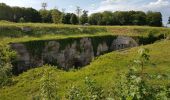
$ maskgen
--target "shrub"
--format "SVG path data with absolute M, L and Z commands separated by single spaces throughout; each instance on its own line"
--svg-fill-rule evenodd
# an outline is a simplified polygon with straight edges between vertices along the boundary
M 12 74 L 12 70 L 11 72 L 12 68 L 11 62 L 13 58 L 14 60 L 15 56 L 15 52 L 11 50 L 8 46 L 1 44 L 0 45 L 0 87 L 2 87 L 11 83 L 12 79 L 11 81 Z
M 24 23 L 25 21 L 25 20 L 22 16 L 19 20 L 20 23 Z
M 167 100 L 168 98 L 168 89 L 164 86 L 152 86 L 152 85 L 147 83 L 147 77 L 145 77 L 144 72 L 144 67 L 145 65 L 150 63 L 149 57 L 150 57 L 148 53 L 149 53 L 149 50 L 147 49 L 140 49 L 138 52 L 139 56 L 138 59 L 134 60 L 135 66 L 129 69 L 128 73 L 124 74 L 120 74 L 119 76 L 120 76 L 119 80 L 117 80 L 117 84 L 115 85 L 113 90 L 114 92 L 114 98 L 118 99 L 129 100 Z
M 83 93 L 78 87 L 72 86 L 69 91 L 67 96 L 65 97 L 69 100 L 85 100 L 85 95 Z
M 72 86 L 68 94 L 67 98 L 70 100 L 103 100 L 105 99 L 104 92 L 103 88 L 102 87 L 97 85 L 96 82 L 88 77 L 86 77 L 85 80 L 85 90 L 83 91 L 78 88 L 74 86 Z
M 88 91 L 86 96 L 88 96 L 86 97 L 90 100 L 101 100 L 105 98 L 104 93 L 104 92 L 103 88 L 97 85 L 95 81 L 87 77 L 85 78 L 86 90 Z
M 41 84 L 40 88 L 41 92 L 41 96 L 43 100 L 54 100 L 58 99 L 57 94 L 57 86 L 54 79 L 53 81 L 50 77 L 52 77 L 50 71 L 48 70 L 44 70 L 44 72 L 43 76 L 41 80 Z

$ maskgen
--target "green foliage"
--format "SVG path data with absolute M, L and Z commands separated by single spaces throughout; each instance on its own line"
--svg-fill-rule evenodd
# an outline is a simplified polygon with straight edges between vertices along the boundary
M 52 73 L 48 71 L 50 70 L 44 70 L 44 73 L 42 78 L 41 79 L 41 83 L 40 81 L 41 85 L 40 87 L 41 91 L 41 96 L 43 100 L 53 100 L 58 98 L 57 95 L 57 89 L 56 85 L 57 87 L 55 80 L 51 80 L 53 79 L 49 78 L 53 76 L 51 75 Z
M 158 27 L 162 26 L 162 14 L 159 12 L 153 12 L 149 11 L 147 14 L 147 24 L 151 26 L 158 26 Z
M 78 17 L 74 14 L 72 14 L 70 20 L 71 24 L 75 25 L 78 24 Z
M 100 100 L 105 99 L 104 92 L 103 88 L 97 85 L 96 81 L 93 80 L 88 77 L 86 77 L 85 80 L 85 91 L 83 91 L 78 88 L 74 86 L 72 86 L 68 94 L 67 98 L 70 100 Z
M 113 13 L 109 11 L 106 11 L 102 13 L 102 24 L 105 25 L 110 25 L 114 24 L 114 20 L 115 21 L 113 17 L 112 18 L 113 14 Z
M 21 23 L 25 22 L 24 18 L 22 16 L 19 20 L 20 24 Z
M 62 15 L 60 11 L 56 9 L 53 9 L 51 13 L 53 23 L 57 24 L 61 23 L 62 19 Z
M 67 13 L 63 15 L 62 18 L 62 23 L 65 24 L 71 24 L 71 20 L 70 22 L 72 14 L 71 13 Z
M 89 19 L 89 23 L 93 25 L 141 25 L 158 26 L 162 26 L 162 16 L 160 12 L 148 12 L 147 14 L 141 11 L 117 11 L 113 13 L 108 11 L 104 11 L 103 13 L 95 13 L 91 15 L 90 15 Z
M 23 8 L 19 7 L 11 7 L 5 4 L 1 3 L 0 6 L 0 20 L 6 20 L 16 22 L 20 22 L 20 18 L 24 18 L 25 20 L 25 22 L 39 22 L 42 20 L 40 19 L 41 17 L 38 11 L 32 8 L 27 8 L 21 7 Z
M 51 23 L 52 22 L 52 18 L 51 11 L 45 10 L 40 10 L 39 12 L 41 16 L 42 22 Z
M 148 53 L 149 53 L 149 49 L 146 49 L 142 48 L 138 50 L 138 55 L 139 53 L 138 59 L 134 60 L 134 63 L 138 66 L 140 67 L 141 71 L 140 76 L 141 74 L 141 78 L 143 78 L 144 70 L 144 66 L 146 66 L 149 62 L 150 58 L 149 60 L 150 57 Z
M 146 25 L 147 24 L 146 21 L 146 14 L 144 12 L 140 11 L 135 11 L 137 12 L 133 11 L 128 12 L 130 13 L 131 19 L 129 19 L 133 25 Z
M 40 13 L 38 11 L 32 8 L 20 8 L 21 9 L 21 13 L 20 10 L 18 11 L 19 15 L 15 14 L 15 11 L 14 14 L 16 18 L 18 17 L 20 18 L 20 17 L 24 17 L 24 18 L 26 22 L 41 22 L 41 16 L 40 16 Z M 21 14 L 21 16 L 20 15 Z M 20 17 L 19 17 L 20 16 Z
M 78 87 L 72 86 L 69 91 L 68 96 L 65 97 L 69 100 L 85 100 L 84 94 L 83 93 Z
M 85 11 L 84 9 L 83 13 L 80 18 L 80 23 L 83 24 L 88 23 L 88 11 Z
M 11 7 L 3 3 L 0 3 L 0 20 L 3 20 L 12 21 L 13 17 L 12 11 Z
M 103 17 L 102 13 L 93 13 L 95 14 L 91 14 L 89 17 L 89 23 L 92 25 L 102 25 L 102 15 Z
M 87 11 L 84 10 L 82 16 L 80 7 L 77 7 L 76 11 L 77 15 L 69 13 L 65 14 L 55 9 L 51 10 L 42 9 L 39 11 L 36 10 L 32 8 L 16 7 L 11 7 L 3 3 L 1 3 L 0 6 L 0 20 L 6 20 L 15 22 L 19 22 L 21 17 L 25 18 L 25 22 L 39 22 L 52 23 L 50 22 L 56 23 L 71 24 L 77 24 L 77 18 L 79 23 L 80 24 L 84 24 L 89 22 L 90 24 L 95 25 L 141 25 L 158 26 L 158 27 L 162 26 L 162 16 L 160 12 L 153 12 L 149 11 L 148 13 L 145 13 L 141 11 L 117 11 L 113 13 L 109 11 L 105 11 L 102 13 L 95 13 L 90 15 L 90 17 L 88 17 Z M 71 16 L 74 15 L 74 16 L 71 22 Z M 65 16 L 60 16 L 63 15 Z
M 156 87 L 149 84 L 148 85 L 147 79 L 148 78 L 144 76 L 145 72 L 144 71 L 144 66 L 146 66 L 148 64 L 150 56 L 149 55 L 149 50 L 147 49 L 143 49 L 143 48 L 138 51 L 139 56 L 138 56 L 137 60 L 134 60 L 135 66 L 129 69 L 128 73 L 124 74 L 119 74 L 120 78 L 116 84 L 114 88 L 114 98 L 126 100 L 167 100 L 168 98 L 168 90 L 165 86 L 159 87 L 161 86 L 156 86 Z M 138 68 L 139 67 L 141 68 Z
M 101 100 L 105 98 L 104 93 L 104 89 L 103 91 L 102 87 L 98 86 L 95 81 L 87 77 L 85 79 L 85 83 L 87 91 L 88 91 L 86 95 L 88 99 L 89 100 Z
M 14 52 L 7 46 L 0 44 L 0 87 L 2 87 L 11 83 L 12 79 L 11 81 L 12 73 L 12 67 L 11 62 L 13 58 L 14 60 L 15 56 L 15 52 Z

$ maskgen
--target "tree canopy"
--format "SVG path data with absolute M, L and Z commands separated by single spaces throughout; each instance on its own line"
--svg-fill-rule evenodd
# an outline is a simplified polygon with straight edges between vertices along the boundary
M 51 13 L 53 23 L 57 23 L 55 24 L 61 23 L 62 19 L 62 15 L 60 11 L 56 9 L 53 9 Z
M 113 12 L 109 11 L 105 11 L 101 13 L 94 13 L 90 15 L 88 15 L 88 11 L 84 10 L 82 13 L 82 9 L 79 7 L 77 7 L 76 12 L 76 14 L 72 13 L 66 13 L 62 12 L 57 9 L 48 10 L 46 9 L 47 5 L 46 3 L 41 10 L 37 11 L 37 10 L 32 8 L 16 7 L 11 7 L 3 3 L 0 3 L 0 20 L 5 20 L 15 22 L 34 22 L 53 23 L 51 22 L 58 24 L 58 23 L 69 24 L 83 24 L 88 23 L 92 25 L 141 25 L 158 26 L 158 27 L 162 26 L 162 14 L 159 12 L 154 12 L 150 11 L 146 13 L 141 11 L 119 11 Z M 169 17 L 168 23 L 170 23 L 170 19 Z
M 72 25 L 73 24 L 78 24 L 79 20 L 78 22 L 78 17 L 74 14 L 72 14 L 71 17 L 70 21 Z
M 80 18 L 80 23 L 83 24 L 88 23 L 88 11 L 84 10 L 83 13 Z
M 150 26 L 162 26 L 162 14 L 159 12 L 153 12 L 149 11 L 147 14 L 147 18 L 146 21 L 147 19 L 147 24 Z

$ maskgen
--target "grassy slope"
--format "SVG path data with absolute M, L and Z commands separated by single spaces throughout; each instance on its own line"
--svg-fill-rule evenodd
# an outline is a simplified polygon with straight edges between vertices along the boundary
M 122 51 L 121 52 L 115 51 L 97 58 L 89 65 L 79 70 L 75 71 L 71 71 L 67 72 L 59 70 L 55 68 L 49 67 L 43 67 L 29 70 L 29 71 L 22 74 L 17 77 L 14 78 L 15 84 L 11 86 L 7 87 L 4 88 L 0 90 L 0 97 L 4 100 L 12 99 L 13 100 L 23 100 L 28 99 L 28 100 L 35 96 L 39 94 L 39 90 L 40 80 L 42 76 L 43 72 L 43 70 L 47 70 L 48 69 L 52 74 L 51 78 L 55 80 L 58 84 L 59 88 L 59 94 L 62 98 L 65 93 L 67 93 L 68 88 L 71 84 L 78 85 L 83 88 L 84 82 L 84 78 L 87 76 L 94 78 L 98 83 L 99 84 L 103 86 L 106 91 L 110 90 L 110 89 L 114 83 L 115 77 L 116 79 L 116 74 L 122 71 L 126 71 L 129 63 L 129 61 L 133 60 L 136 56 L 136 54 L 137 50 L 142 47 L 136 47 L 138 48 L 133 48 L 128 50 Z M 153 74 L 157 73 L 164 74 L 169 74 L 170 72 L 170 58 L 169 60 L 170 54 L 170 40 L 167 40 L 144 46 L 145 48 L 149 48 L 152 62 L 156 64 L 156 67 L 151 67 L 147 66 L 145 70 L 145 71 L 150 73 Z M 155 80 L 151 81 L 152 83 L 161 84 L 170 84 L 170 80 L 168 79 L 164 79 L 166 80 Z
M 155 35 L 164 34 L 170 34 L 170 30 L 169 28 L 157 27 L 139 26 L 97 26 L 88 26 L 70 25 L 61 25 L 51 24 L 33 23 L 14 23 L 0 22 L 0 31 L 1 43 L 18 42 L 28 41 L 35 40 L 41 40 L 58 39 L 72 37 L 76 37 L 93 36 L 97 36 L 102 35 L 100 36 L 107 35 L 119 35 L 138 36 L 146 36 L 151 33 Z M 31 27 L 32 31 L 32 32 L 25 33 L 20 29 L 24 26 L 26 26 Z
M 30 70 L 24 73 L 17 77 L 14 77 L 14 85 L 0 89 L 0 100 L 21 100 L 30 99 L 35 96 L 39 94 L 39 90 L 40 80 L 42 76 L 44 70 L 49 70 L 52 74 L 52 79 L 55 79 L 59 86 L 59 94 L 62 98 L 67 91 L 67 88 L 72 84 L 80 85 L 82 88 L 84 84 L 84 78 L 87 76 L 94 78 L 97 82 L 105 88 L 105 90 L 109 90 L 112 85 L 111 85 L 115 79 L 117 73 L 121 71 L 126 71 L 130 60 L 132 60 L 136 56 L 136 52 L 138 48 L 134 48 L 123 52 L 114 52 L 107 54 L 95 59 L 90 65 L 77 71 L 73 71 L 67 72 L 59 70 L 55 68 L 43 67 Z M 108 27 L 102 26 L 92 26 L 84 27 L 76 25 L 63 25 L 47 24 L 35 23 L 37 24 L 29 23 L 25 23 L 21 24 L 0 22 L 0 35 L 1 39 L 0 43 L 19 42 L 35 40 L 59 39 L 71 37 L 97 36 L 102 35 L 100 36 L 107 35 L 117 35 L 140 36 L 146 36 L 150 33 L 153 33 L 154 35 L 161 34 L 170 34 L 170 29 L 166 28 L 162 28 L 142 26 L 106 26 Z M 153 61 L 157 64 L 157 68 L 147 68 L 146 71 L 153 73 L 170 73 L 170 58 L 169 60 L 170 52 L 170 41 L 165 41 L 156 44 L 145 46 L 151 49 L 151 56 Z M 33 34 L 39 33 L 40 35 L 37 36 L 33 35 L 26 34 L 17 29 L 24 26 L 28 26 L 35 30 Z M 54 34 L 59 28 L 64 30 L 62 34 Z M 89 33 L 82 32 L 81 30 L 85 28 L 91 28 L 91 30 L 88 30 Z M 162 80 L 157 83 L 170 83 L 170 80 Z M 21 34 L 21 36 L 17 37 L 9 37 L 5 34 L 13 35 L 11 36 Z M 95 28 L 96 32 L 93 33 L 89 32 Z M 104 28 L 104 30 L 100 30 L 100 28 Z M 75 31 L 70 31 L 74 29 Z M 80 31 L 76 31 L 77 29 Z M 154 80 L 154 82 L 158 80 Z

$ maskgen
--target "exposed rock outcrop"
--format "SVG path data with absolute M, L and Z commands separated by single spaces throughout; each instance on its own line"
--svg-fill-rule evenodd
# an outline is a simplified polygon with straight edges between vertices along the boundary
M 108 52 L 109 48 L 106 43 L 107 42 L 103 42 L 103 43 L 98 45 L 97 52 L 96 56 L 97 55 L 98 56 L 106 52 Z
M 118 36 L 117 39 L 113 40 L 111 47 L 111 50 L 118 50 L 126 48 L 134 47 L 138 46 L 138 44 L 133 38 L 125 36 Z
M 80 47 L 81 51 L 80 56 L 80 61 L 83 62 L 83 66 L 89 64 L 94 57 L 94 55 L 93 46 L 90 38 L 84 38 L 80 40 Z
M 14 65 L 16 69 L 19 73 L 33 67 L 41 66 L 45 64 L 49 64 L 56 65 L 61 68 L 67 70 L 71 68 L 76 68 L 84 66 L 90 63 L 95 56 L 95 55 L 98 56 L 105 53 L 113 50 L 117 50 L 131 47 L 138 46 L 137 42 L 132 38 L 131 37 L 119 36 L 114 40 L 106 40 L 98 41 L 96 42 L 93 38 L 82 38 L 75 40 L 74 40 L 63 45 L 61 41 L 60 42 L 56 40 L 49 41 L 45 41 L 41 44 L 41 42 L 39 42 L 38 43 L 39 46 L 39 43 L 43 46 L 40 48 L 37 46 L 33 46 L 36 45 L 37 45 L 36 41 L 33 43 L 29 43 L 29 45 L 25 45 L 24 43 L 17 43 L 11 44 L 12 50 L 13 48 L 16 52 L 17 50 L 17 55 L 16 64 Z M 37 50 L 40 50 L 40 52 L 37 52 Z M 91 43 L 94 42 L 96 43 Z M 110 44 L 112 45 L 107 45 Z
M 16 62 L 14 66 L 15 72 L 16 74 L 20 72 L 20 71 L 24 71 L 28 69 L 29 69 L 30 65 L 30 56 L 28 51 L 27 50 L 27 49 L 24 44 L 20 43 L 14 43 L 16 44 L 11 44 L 12 49 L 16 51 L 17 55 L 16 59 L 17 63 Z

